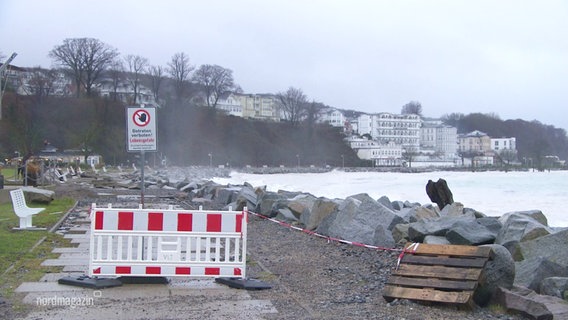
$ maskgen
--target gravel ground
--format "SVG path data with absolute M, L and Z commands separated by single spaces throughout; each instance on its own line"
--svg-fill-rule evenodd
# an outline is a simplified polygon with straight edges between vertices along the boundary
M 249 258 L 247 266 L 247 277 L 258 279 L 272 286 L 272 289 L 249 291 L 253 299 L 270 300 L 279 313 L 273 314 L 264 314 L 265 319 L 405 319 L 409 320 L 428 319 L 527 319 L 519 315 L 506 314 L 498 309 L 488 308 L 476 308 L 472 310 L 450 305 L 417 303 L 406 300 L 398 300 L 388 303 L 382 298 L 382 290 L 396 262 L 399 253 L 380 251 L 328 241 L 281 225 L 258 217 L 251 217 L 249 222 L 247 247 Z M 86 183 L 62 184 L 56 190 L 56 196 L 72 196 L 83 204 L 97 201 L 103 203 L 87 182 Z M 148 318 L 159 319 L 159 316 L 148 315 Z M 156 301 L 148 299 L 149 304 Z M 165 201 L 163 196 L 160 201 Z
M 382 298 L 382 289 L 396 263 L 398 253 L 381 251 L 343 244 L 312 236 L 302 232 L 284 227 L 276 223 L 259 218 L 252 218 L 249 223 L 248 252 L 251 260 L 246 269 L 249 277 L 260 279 L 273 286 L 268 290 L 250 291 L 254 299 L 270 299 L 279 313 L 265 316 L 269 319 L 437 319 L 526 319 L 521 316 L 506 314 L 487 308 L 476 308 L 471 310 L 449 305 L 416 303 L 406 300 L 398 300 L 388 303 Z

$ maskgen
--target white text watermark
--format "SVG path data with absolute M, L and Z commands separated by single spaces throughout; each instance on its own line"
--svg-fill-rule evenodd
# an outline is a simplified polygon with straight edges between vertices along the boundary
M 90 306 L 94 306 L 95 298 L 99 298 L 103 295 L 101 291 L 93 291 L 93 296 L 73 297 L 54 296 L 48 297 L 36 297 L 36 305 L 44 307 L 68 307 L 72 308 Z

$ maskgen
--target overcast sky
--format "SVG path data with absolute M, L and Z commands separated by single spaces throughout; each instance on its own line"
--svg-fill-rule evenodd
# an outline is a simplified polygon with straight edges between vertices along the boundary
M 425 116 L 438 117 L 448 113 L 495 113 L 503 119 L 535 120 L 568 130 L 568 1 L 436 0 L 421 1 L 293 0 L 222 0 L 187 1 L 103 0 L 92 1 L 64 0 L 0 0 L 0 51 L 6 59 L 13 51 L 18 53 L 13 65 L 51 67 L 48 52 L 67 38 L 93 37 L 117 49 L 122 55 L 133 54 L 148 58 L 151 64 L 165 66 L 175 53 L 186 52 L 192 65 L 215 64 L 233 70 L 234 79 L 246 93 L 277 93 L 291 86 L 302 89 L 308 98 L 338 108 L 358 110 L 369 113 L 382 112 L 400 113 L 402 106 L 411 101 L 421 102 Z

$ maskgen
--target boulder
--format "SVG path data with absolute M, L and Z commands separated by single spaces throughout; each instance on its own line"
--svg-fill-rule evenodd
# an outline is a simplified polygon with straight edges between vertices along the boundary
M 217 189 L 217 193 L 215 197 L 215 203 L 222 204 L 220 205 L 225 205 L 230 203 L 237 199 L 236 198 L 241 189 L 241 187 L 228 187 L 224 188 Z
M 121 187 L 117 182 L 109 177 L 104 177 L 101 179 L 95 179 L 91 181 L 92 184 L 94 188 L 100 188 L 113 189 L 119 187 Z
M 323 218 L 316 228 L 316 232 L 325 235 L 329 236 L 330 234 L 330 230 L 336 221 L 339 214 L 340 207 L 343 207 L 344 203 L 343 201 L 338 207 L 337 209 L 327 216 Z
M 54 200 L 55 192 L 51 190 L 42 189 L 34 187 L 22 187 L 26 200 L 26 201 L 30 203 L 47 204 L 51 203 Z
M 440 216 L 462 216 L 463 214 L 464 209 L 464 205 L 458 202 L 454 202 L 445 206 L 440 212 Z
M 445 236 L 451 244 L 462 245 L 476 245 L 489 244 L 494 242 L 496 234 L 490 231 L 484 226 L 478 223 L 477 219 L 473 220 L 469 220 L 459 221 L 454 224 L 448 231 Z
M 430 205 L 426 205 L 424 206 L 417 206 L 407 209 L 409 210 L 405 213 L 404 220 L 410 223 L 421 221 L 427 219 L 432 219 L 439 218 L 440 214 Z M 401 211 L 402 214 L 405 211 Z
M 546 278 L 541 282 L 540 289 L 540 293 L 544 295 L 554 296 L 565 300 L 565 293 L 568 289 L 568 277 L 549 277 L 551 278 Z
M 568 242 L 568 228 L 555 233 L 532 240 L 523 242 L 519 244 L 519 255 L 524 258 L 540 256 L 548 259 L 563 266 L 568 267 L 568 256 L 566 253 L 566 245 Z
M 357 194 L 359 195 L 350 196 L 355 199 L 361 200 L 361 204 L 358 209 L 360 213 L 362 213 L 361 217 L 363 217 L 367 214 L 370 221 L 371 225 L 383 225 L 387 230 L 392 230 L 396 224 L 403 222 L 403 219 L 396 215 L 393 210 L 391 210 L 376 201 L 367 194 Z
M 543 280 L 550 277 L 568 277 L 568 268 L 553 261 L 548 258 L 540 256 L 535 256 L 516 263 L 516 272 L 515 285 L 522 286 L 530 289 L 539 292 Z
M 475 215 L 477 219 L 476 220 L 477 223 L 483 226 L 490 232 L 494 235 L 495 239 L 503 227 L 502 225 L 498 218 L 494 217 L 480 217 L 472 211 L 471 213 Z
M 542 212 L 541 210 L 525 210 L 527 211 L 510 212 L 506 213 L 499 218 L 502 224 L 503 224 L 508 220 L 511 215 L 522 214 L 522 215 L 530 217 L 538 222 L 543 225 L 548 226 L 547 218 L 546 217 Z
M 539 292 L 543 280 L 550 277 L 568 277 L 568 256 L 566 253 L 566 243 L 568 243 L 568 228 L 555 233 L 532 240 L 520 243 L 518 247 L 518 257 L 523 260 L 516 263 L 517 273 L 515 284 L 524 286 Z
M 488 217 L 485 214 L 474 209 L 465 207 L 463 210 L 463 214 L 472 214 L 477 218 L 483 218 Z
M 515 264 L 509 251 L 504 247 L 500 245 L 491 244 L 489 245 L 483 245 L 490 247 L 492 251 L 492 258 L 486 263 L 477 287 L 474 293 L 473 299 L 478 305 L 483 306 L 487 305 L 491 300 L 495 293 L 498 287 L 509 289 L 513 287 L 515 276 Z
M 391 202 L 391 206 L 393 210 L 398 211 L 402 210 L 404 207 L 405 209 L 404 202 L 397 200 L 399 201 L 395 201 Z
M 519 243 L 535 239 L 553 233 L 552 229 L 541 223 L 543 221 L 533 218 L 534 216 L 539 217 L 533 212 L 527 214 L 527 212 L 516 212 L 507 214 L 507 217 L 498 219 L 503 225 L 503 226 L 496 238 L 495 243 L 505 246 L 511 253 L 516 261 L 522 260 L 517 251 L 518 251 Z
M 435 219 L 427 219 L 419 221 L 412 223 L 410 223 L 408 233 L 410 241 L 417 242 L 423 242 L 424 237 L 428 235 L 441 236 L 445 236 L 448 231 L 457 224 L 464 221 L 475 221 L 475 217 L 471 215 L 465 215 L 461 217 L 443 217 Z
M 409 225 L 406 223 L 402 223 L 395 225 L 395 226 L 392 231 L 392 236 L 394 241 L 399 244 L 403 244 L 408 241 L 408 231 Z
M 408 201 L 404 201 L 404 207 L 408 207 L 409 208 L 413 207 L 417 207 L 421 206 L 421 204 L 417 202 L 411 202 L 407 200 Z
M 383 225 L 379 225 L 375 228 L 374 233 L 373 241 L 371 243 L 377 246 L 383 247 L 386 248 L 391 248 L 395 247 L 396 244 L 391 232 Z
M 305 213 L 300 216 L 300 221 L 304 224 L 306 229 L 311 230 L 315 230 L 324 219 L 336 211 L 341 201 L 336 200 L 332 200 L 325 198 L 319 198 L 314 201 L 311 211 Z
M 512 310 L 520 313 L 532 319 L 542 320 L 563 319 L 568 319 L 568 304 L 564 301 L 555 297 L 543 295 L 539 295 L 530 289 L 515 286 L 509 290 L 501 287 L 496 290 L 495 297 L 495 302 L 508 310 Z
M 257 195 L 254 188 L 250 185 L 249 184 L 245 184 L 238 194 L 236 199 L 237 205 L 236 211 L 242 210 L 245 206 L 246 207 L 251 210 L 255 210 L 257 206 L 258 202 Z
M 291 222 L 295 222 L 299 221 L 298 217 L 288 208 L 281 208 L 277 210 L 276 219 L 282 221 Z
M 300 194 L 291 199 L 288 203 L 288 208 L 298 217 L 311 211 L 315 201 L 316 197 L 310 194 L 303 193 L 305 194 Z
M 285 200 L 285 197 L 283 195 L 272 192 L 264 192 L 259 196 L 257 205 L 256 212 L 262 215 L 267 216 L 272 218 L 276 214 L 272 210 L 274 203 L 280 201 Z
M 426 187 L 426 192 L 428 196 L 432 202 L 437 204 L 439 209 L 442 210 L 445 206 L 454 202 L 452 193 L 448 186 L 446 181 L 443 179 L 438 179 L 438 181 L 434 182 L 431 180 L 428 181 Z
M 382 196 L 376 201 L 379 203 L 383 205 L 389 209 L 394 211 L 395 210 L 393 206 L 393 204 L 387 196 Z M 398 210 L 402 209 L 401 208 L 400 206 L 399 209 L 395 209 Z
M 386 232 L 386 230 L 392 230 L 397 223 L 402 222 L 402 218 L 395 215 L 393 211 L 385 207 L 366 194 L 360 194 L 346 198 L 338 207 L 337 211 L 324 218 L 322 222 L 317 229 L 318 232 L 326 235 L 343 239 L 367 244 L 386 247 L 394 244 L 391 232 Z M 387 242 L 375 242 L 386 238 Z M 385 235 L 374 235 L 378 232 L 387 234 Z
M 424 238 L 423 243 L 427 244 L 431 244 L 446 245 L 450 244 L 446 237 L 441 236 L 437 236 L 429 235 Z

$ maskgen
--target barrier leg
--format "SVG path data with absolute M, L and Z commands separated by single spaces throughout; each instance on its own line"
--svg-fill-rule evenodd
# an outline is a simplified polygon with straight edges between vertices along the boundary
M 271 286 L 259 280 L 255 279 L 247 279 L 232 277 L 222 277 L 214 279 L 218 283 L 224 284 L 232 288 L 250 290 L 257 290 L 270 289 Z
M 58 280 L 58 283 L 61 284 L 69 285 L 88 288 L 99 289 L 120 286 L 123 284 L 120 280 L 111 278 L 93 278 L 86 276 L 72 277 L 65 277 Z

